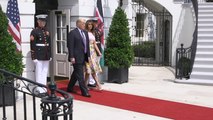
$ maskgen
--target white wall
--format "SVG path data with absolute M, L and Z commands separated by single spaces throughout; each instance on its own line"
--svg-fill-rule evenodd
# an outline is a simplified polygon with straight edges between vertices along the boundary
M 194 29 L 193 24 L 192 13 L 191 15 L 190 7 L 184 6 L 180 4 L 175 4 L 174 5 L 173 0 L 161 0 L 157 0 L 155 1 L 162 5 L 172 14 L 173 19 L 172 24 L 173 29 L 172 30 L 173 41 L 172 52 L 172 63 L 174 66 L 175 54 L 176 47 L 179 47 L 180 43 L 185 43 L 185 47 L 189 46 L 191 42 L 193 29 Z M 24 70 L 23 76 L 28 78 L 30 79 L 34 79 L 34 75 L 33 71 L 34 69 L 34 65 L 32 62 L 30 54 L 30 43 L 29 38 L 32 28 L 34 28 L 34 24 L 35 4 L 31 2 L 34 0 L 18 0 L 21 22 L 22 45 L 22 50 L 24 57 L 23 62 L 26 64 L 26 68 Z M 95 12 L 96 0 L 90 0 L 90 2 L 87 1 L 89 0 L 58 0 L 59 4 L 58 9 L 61 10 L 66 9 L 70 9 L 71 13 L 71 27 L 75 27 L 75 21 L 80 17 L 86 18 L 87 19 L 92 18 L 95 16 Z M 109 29 L 111 22 L 113 14 L 114 16 L 115 10 L 119 4 L 119 0 L 102 0 L 103 12 L 104 16 L 104 20 L 105 38 L 108 33 L 108 29 Z M 132 0 L 123 0 L 123 5 L 122 7 L 127 14 L 127 18 L 129 19 L 130 27 L 131 29 L 132 23 L 132 8 L 131 4 Z M 1 4 L 3 10 L 6 11 L 7 1 L 9 0 L 0 0 L 0 4 Z M 182 28 L 180 28 L 181 26 L 182 24 Z
M 182 29 L 178 29 L 176 31 L 179 31 L 179 35 L 176 32 L 177 36 L 179 36 L 178 40 L 177 48 L 178 47 L 180 47 L 180 44 L 183 43 L 184 43 L 184 47 L 190 47 L 192 42 L 194 29 L 195 29 L 195 24 L 193 15 L 191 7 L 191 4 L 183 4 L 182 8 L 183 7 L 181 14 L 181 17 L 179 19 L 180 22 L 179 23 L 181 22 L 182 24 L 177 25 L 179 26 L 178 28 L 181 26 L 182 26 Z M 175 40 L 175 35 L 174 38 Z
M 23 77 L 34 80 L 35 79 L 34 72 L 34 65 L 31 59 L 30 48 L 30 43 L 29 39 L 31 30 L 34 28 L 34 24 L 35 4 L 31 2 L 34 0 L 18 0 L 19 9 L 20 13 L 21 24 L 22 48 L 22 52 L 24 57 L 23 62 L 25 65 L 24 71 L 23 73 Z M 71 11 L 71 26 L 75 28 L 75 22 L 77 18 L 82 17 L 87 18 L 85 19 L 93 18 L 95 14 L 93 13 L 95 12 L 96 0 L 91 0 L 89 3 L 88 0 L 59 0 L 59 5 L 58 9 L 60 10 L 65 9 L 70 9 Z M 107 31 L 110 25 L 112 17 L 118 5 L 118 0 L 104 0 L 102 1 L 105 26 L 106 31 Z M 0 3 L 4 12 L 6 10 L 8 0 L 0 0 Z M 125 3 L 124 5 L 126 8 L 124 9 L 128 12 L 130 12 L 128 9 L 132 7 L 130 5 Z
M 166 3 L 165 0 L 154 0 L 163 6 L 169 11 L 172 16 L 172 65 L 173 67 L 175 63 L 174 59 L 175 61 L 175 53 L 176 47 L 174 47 L 174 43 L 176 43 L 173 41 L 179 41 L 175 39 L 174 40 L 175 33 L 176 35 L 176 30 L 178 26 L 179 20 L 181 14 L 182 8 L 182 4 L 174 4 L 173 0 L 166 0 Z
M 173 41 L 172 48 L 173 48 L 172 61 L 173 64 L 171 65 L 175 66 L 176 52 L 176 48 L 180 48 L 180 46 L 183 42 L 184 46 L 183 47 L 185 48 L 190 47 L 192 42 L 193 36 L 193 34 L 195 27 L 193 16 L 192 10 L 191 8 L 191 4 L 183 4 L 182 8 L 184 9 L 181 10 L 181 14 L 180 16 L 178 25 L 176 29 L 175 34 L 173 37 Z
M 180 48 L 180 44 L 183 43 L 184 43 L 184 47 L 189 47 L 191 44 L 193 34 L 194 30 L 194 24 L 191 7 L 191 4 L 187 5 L 188 4 L 177 3 L 177 4 L 172 1 L 174 0 L 166 0 L 166 3 L 165 0 L 154 0 L 166 8 L 171 14 L 173 18 L 172 25 L 172 66 L 175 66 L 175 62 L 176 48 Z
M 128 21 L 129 21 L 130 35 L 131 37 L 133 32 L 132 31 L 133 27 L 132 29 L 133 23 L 132 19 L 133 15 L 132 1 L 133 0 L 123 0 L 123 4 L 122 8 L 125 12 L 127 16 Z
M 77 27 L 75 23 L 77 19 L 81 17 L 82 18 L 89 19 L 95 17 L 95 14 L 96 0 L 90 0 L 90 2 L 87 1 L 89 0 L 59 0 L 59 5 L 58 9 L 60 10 L 65 9 L 70 9 L 71 11 L 71 28 Z M 103 11 L 104 19 L 104 23 L 105 35 L 109 34 L 108 33 L 108 30 L 111 23 L 112 17 L 114 13 L 116 8 L 117 8 L 119 0 L 102 0 Z M 124 4 L 123 5 L 126 12 L 128 12 L 128 17 L 131 18 L 132 18 L 131 11 L 130 12 L 131 6 L 131 4 L 129 4 L 131 0 L 124 0 Z
M 155 1 L 163 6 L 172 14 L 173 19 L 172 23 L 173 21 L 173 27 L 172 32 L 173 30 L 173 36 L 174 36 L 176 28 L 177 28 L 178 23 L 182 8 L 182 4 L 176 4 L 172 1 L 174 0 L 155 0 Z

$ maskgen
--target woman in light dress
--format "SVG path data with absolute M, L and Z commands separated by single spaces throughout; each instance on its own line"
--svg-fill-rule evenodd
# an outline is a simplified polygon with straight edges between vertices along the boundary
M 91 74 L 93 78 L 96 82 L 97 83 L 96 85 L 98 86 L 96 86 L 98 90 L 102 90 L 102 89 L 101 85 L 97 76 L 97 72 L 98 73 L 102 72 L 102 70 L 99 63 L 98 57 L 102 56 L 102 55 L 97 45 L 96 46 L 96 42 L 94 34 L 94 25 L 92 21 L 93 20 L 88 20 L 85 27 L 88 32 L 89 38 L 90 53 L 91 57 L 90 57 L 91 59 L 89 63 L 86 63 L 85 80 L 86 87 L 88 82 L 89 76 Z

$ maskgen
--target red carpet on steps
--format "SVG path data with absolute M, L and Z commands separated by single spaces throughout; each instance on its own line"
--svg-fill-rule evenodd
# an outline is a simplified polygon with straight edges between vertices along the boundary
M 152 115 L 178 120 L 213 120 L 213 108 L 204 107 L 176 102 L 169 101 L 151 98 L 133 95 L 121 93 L 107 91 L 103 90 L 104 91 L 91 90 L 89 91 L 92 97 L 90 98 L 85 97 L 81 96 L 81 93 L 78 87 L 76 87 L 75 90 L 78 91 L 78 94 L 72 94 L 75 100 L 78 100 L 108 106 L 123 109 Z M 66 81 L 61 81 L 57 82 L 57 86 L 58 88 L 66 91 L 67 85 L 69 81 L 65 80 Z

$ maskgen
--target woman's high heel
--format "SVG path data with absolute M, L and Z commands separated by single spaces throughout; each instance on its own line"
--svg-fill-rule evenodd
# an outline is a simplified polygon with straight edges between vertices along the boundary
M 98 86 L 97 89 L 101 91 L 104 89 L 100 86 Z

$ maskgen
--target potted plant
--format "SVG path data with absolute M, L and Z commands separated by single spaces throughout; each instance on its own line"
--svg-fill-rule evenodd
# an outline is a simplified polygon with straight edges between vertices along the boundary
M 178 61 L 177 67 L 182 76 L 182 77 L 187 78 L 189 79 L 190 75 L 191 67 L 191 60 L 189 58 L 185 57 L 181 57 Z
M 118 7 L 116 10 L 114 15 L 113 16 L 112 21 L 110 26 L 106 44 L 105 54 L 105 58 L 106 66 L 108 66 L 108 82 L 112 82 L 119 83 L 128 82 L 128 69 L 131 65 L 133 62 L 134 54 L 133 49 L 131 45 L 131 38 L 129 34 L 128 21 L 126 14 L 121 8 L 122 7 Z
M 0 28 L 0 69 L 1 69 L 14 73 L 21 76 L 24 66 L 22 62 L 22 57 L 23 59 L 22 53 L 17 51 L 15 43 L 11 41 L 13 40 L 11 36 L 8 32 L 7 30 L 8 26 L 8 22 L 7 18 L 5 14 L 0 7 Z M 2 103 L 2 90 L 4 87 L 4 91 L 7 91 L 6 95 L 5 93 L 6 104 L 8 105 L 12 104 L 13 97 L 12 99 L 12 96 L 14 96 L 10 94 L 10 90 L 12 92 L 13 83 L 13 78 L 5 78 L 0 72 L 0 106 Z

